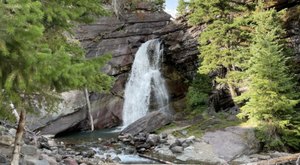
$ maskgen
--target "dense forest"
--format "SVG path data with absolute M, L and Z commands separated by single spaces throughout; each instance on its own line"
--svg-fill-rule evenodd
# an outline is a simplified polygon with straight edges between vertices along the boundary
M 189 98 L 189 103 L 196 111 L 198 105 L 205 105 L 208 99 L 208 93 L 203 91 L 206 78 L 204 76 L 215 75 L 209 77 L 221 87 L 227 89 L 234 101 L 235 106 L 240 110 L 238 117 L 257 127 L 257 133 L 258 137 L 264 145 L 265 149 L 290 149 L 299 150 L 300 144 L 299 105 L 299 82 L 295 77 L 290 60 L 294 53 L 288 46 L 285 36 L 284 21 L 288 16 L 285 10 L 277 10 L 271 7 L 269 3 L 258 1 L 237 2 L 228 0 L 213 0 L 209 1 L 199 0 L 192 0 L 188 2 L 181 0 L 177 9 L 179 14 L 187 17 L 190 24 L 196 26 L 205 26 L 205 30 L 201 34 L 198 40 L 200 55 L 199 54 L 200 66 L 198 72 L 202 76 L 190 87 Z M 199 91 L 195 93 L 195 87 Z

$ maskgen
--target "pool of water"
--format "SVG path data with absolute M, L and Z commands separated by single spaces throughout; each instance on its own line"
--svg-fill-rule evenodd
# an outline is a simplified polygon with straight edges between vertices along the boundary
M 90 149 L 94 150 L 96 153 L 95 157 L 96 156 L 102 158 L 107 158 L 108 156 L 112 159 L 116 158 L 117 156 L 120 160 L 121 161 L 118 163 L 125 164 L 159 164 L 159 162 L 153 161 L 153 160 L 142 157 L 137 154 L 126 154 L 122 152 L 118 154 L 114 150 L 117 149 L 121 150 L 122 147 L 118 146 L 109 146 L 115 148 L 111 150 L 106 150 L 98 144 L 98 142 L 103 141 L 114 138 L 117 138 L 120 131 L 121 131 L 122 127 L 118 127 L 116 128 L 107 129 L 92 131 L 82 132 L 65 134 L 64 136 L 58 137 L 57 136 L 56 140 L 64 142 L 64 144 L 68 147 L 74 148 L 77 151 L 84 151 Z M 101 140 L 98 139 L 100 138 Z
M 99 138 L 105 140 L 113 138 L 117 138 L 120 131 L 121 131 L 121 127 L 118 127 L 114 128 L 100 130 L 90 131 L 73 133 L 69 133 L 62 136 L 56 138 L 57 140 L 65 142 L 67 144 L 80 144 L 88 142 L 95 142 L 99 140 Z

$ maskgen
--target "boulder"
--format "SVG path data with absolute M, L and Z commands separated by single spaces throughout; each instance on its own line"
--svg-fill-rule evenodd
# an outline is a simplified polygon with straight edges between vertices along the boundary
M 254 128 L 250 127 L 246 127 L 234 126 L 232 127 L 228 127 L 224 130 L 220 130 L 213 132 L 209 132 L 205 133 L 202 139 L 206 142 L 211 145 L 213 150 L 218 156 L 218 157 L 228 161 L 232 160 L 232 159 L 241 155 L 249 154 L 257 152 L 259 149 L 259 143 L 255 136 Z
M 146 142 L 150 144 L 151 146 L 155 146 L 158 145 L 159 141 L 160 143 L 160 139 L 159 135 L 154 134 L 150 134 L 147 139 Z
M 66 165 L 78 165 L 77 161 L 71 158 L 66 158 L 68 159 L 64 159 L 63 163 Z
M 8 131 L 10 135 L 15 136 L 17 131 L 15 130 L 17 129 L 12 128 L 10 129 L 8 130 L 10 131 Z
M 21 153 L 24 155 L 35 156 L 37 155 L 37 148 L 35 146 L 31 145 L 23 145 L 21 149 Z
M 55 120 L 61 116 L 71 114 L 80 108 L 85 106 L 86 104 L 85 96 L 83 92 L 84 91 L 75 90 L 70 91 L 61 93 L 60 98 L 61 96 L 61 101 L 59 104 L 57 110 L 56 108 L 54 113 L 53 111 L 49 112 L 47 111 L 42 108 L 40 109 L 36 109 L 36 112 L 33 114 L 28 114 L 26 118 L 26 123 L 30 130 L 34 130 L 44 126 L 49 122 Z
M 180 146 L 173 146 L 175 147 L 171 147 L 170 150 L 174 153 L 182 153 L 184 151 L 184 147 Z
M 122 131 L 122 133 L 128 133 L 134 135 L 139 134 L 137 133 L 144 132 L 149 133 L 155 131 L 155 130 L 160 128 L 163 126 L 168 124 L 172 122 L 172 116 L 169 114 L 159 111 L 155 111 L 153 112 L 152 112 L 143 117 L 131 124 Z
M 14 137 L 10 135 L 3 135 L 1 136 L 0 137 L 0 144 L 4 145 L 9 146 L 13 145 L 14 141 Z
M 44 159 L 40 160 L 35 157 L 25 155 L 24 160 L 24 164 L 27 165 L 50 165 L 48 161 Z
M 58 165 L 57 160 L 56 162 L 56 158 L 51 157 L 47 156 L 49 155 L 41 154 L 41 158 L 47 160 L 50 165 Z
M 62 116 L 52 121 L 51 121 L 46 125 L 34 131 L 40 132 L 41 134 L 48 135 L 55 135 L 62 132 L 67 130 L 75 126 L 81 122 L 82 121 L 86 119 L 86 115 L 87 113 L 85 109 L 81 109 L 79 110 L 64 116 Z
M 122 120 L 122 112 L 124 100 L 118 96 L 117 96 L 110 94 L 101 94 L 93 101 L 91 101 L 92 114 L 93 116 L 95 129 L 111 128 L 120 125 Z
M 0 164 L 4 164 L 7 163 L 7 159 L 4 155 L 0 155 Z

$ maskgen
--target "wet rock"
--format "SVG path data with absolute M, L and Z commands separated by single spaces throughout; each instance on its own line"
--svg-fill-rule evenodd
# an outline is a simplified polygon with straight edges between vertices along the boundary
M 89 150 L 88 152 L 87 150 L 86 157 L 87 157 L 91 158 L 95 156 L 94 155 L 97 153 L 93 150 Z
M 169 149 L 174 153 L 182 153 L 184 150 L 185 149 L 181 146 L 174 146 Z
M 121 159 L 117 156 L 112 159 L 112 160 L 116 162 L 121 162 Z
M 149 133 L 154 131 L 155 130 L 160 128 L 165 125 L 170 123 L 172 120 L 172 116 L 163 112 L 158 111 L 154 111 L 136 121 L 127 127 L 121 132 L 124 133 L 129 133 L 133 135 L 135 135 L 141 132 L 145 132 Z
M 137 151 L 133 148 L 129 147 L 130 148 L 125 148 L 124 153 L 125 154 L 133 154 Z

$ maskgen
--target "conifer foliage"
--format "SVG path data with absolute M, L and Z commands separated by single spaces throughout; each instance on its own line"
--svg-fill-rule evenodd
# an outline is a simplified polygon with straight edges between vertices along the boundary
M 244 16 L 234 17 L 240 13 L 248 13 L 248 5 L 244 4 L 235 4 L 229 0 L 192 0 L 189 7 L 191 12 L 189 22 L 194 25 L 207 23 L 207 26 L 200 36 L 199 41 L 200 46 L 199 46 L 201 66 L 198 71 L 203 74 L 207 74 L 213 72 L 217 72 L 222 69 L 226 69 L 226 74 L 218 74 L 217 79 L 219 83 L 225 84 L 233 98 L 238 95 L 236 88 L 239 80 L 238 76 L 243 68 L 243 61 L 247 60 L 247 56 L 244 55 L 248 52 L 247 41 L 249 39 L 249 35 L 247 31 L 242 29 L 243 25 L 247 23 L 247 14 Z
M 30 111 L 40 105 L 49 109 L 56 104 L 52 103 L 57 100 L 56 93 L 66 90 L 73 89 L 82 89 L 86 87 L 93 90 L 99 91 L 109 89 L 111 82 L 111 78 L 100 71 L 101 68 L 110 57 L 106 56 L 91 60 L 84 59 L 84 51 L 79 47 L 81 46 L 66 35 L 72 33 L 72 29 L 76 22 L 82 22 L 91 21 L 95 15 L 107 14 L 101 6 L 101 0 L 45 0 L 41 1 L 33 0 L 1 0 L 0 3 L 0 99 L 0 114 L 7 118 L 9 114 L 12 114 L 12 104 L 20 113 L 19 127 L 16 134 L 15 147 L 13 153 L 12 164 L 19 164 L 20 143 L 24 129 L 26 111 Z
M 65 34 L 70 32 L 75 22 L 88 21 L 92 19 L 94 15 L 105 14 L 104 10 L 99 0 L 73 1 L 49 1 L 15 0 L 13 1 L 0 1 L 0 8 L 0 83 L 1 95 L 0 99 L 3 104 L 1 106 L 1 111 L 10 110 L 9 103 L 13 103 L 17 109 L 23 108 L 29 110 L 33 108 L 32 102 L 27 100 L 36 99 L 42 99 L 53 98 L 53 91 L 58 92 L 70 89 L 82 89 L 86 86 L 91 89 L 100 91 L 106 89 L 110 86 L 111 78 L 100 72 L 100 69 L 109 57 L 106 56 L 91 60 L 84 59 L 84 52 L 78 43 L 71 41 Z M 36 97 L 39 95 L 43 97 Z
M 271 149 L 282 149 L 285 144 L 295 149 L 300 147 L 300 125 L 295 123 L 297 113 L 295 110 L 295 106 L 298 102 L 295 90 L 295 84 L 290 73 L 289 75 L 288 70 L 286 64 L 286 55 L 284 51 L 284 47 L 283 42 L 280 38 L 284 32 L 280 20 L 279 14 L 273 9 L 264 11 L 261 6 L 254 14 L 255 27 L 255 31 L 253 35 L 253 41 L 250 47 L 251 58 L 249 61 L 249 68 L 246 73 L 249 78 L 249 90 L 240 97 L 247 100 L 246 104 L 241 109 L 240 117 L 247 117 L 252 122 L 257 123 L 258 127 L 259 138 L 264 142 L 266 148 Z
M 188 7 L 189 13 L 189 23 L 195 26 L 201 25 L 205 27 L 199 38 L 199 49 L 200 53 L 199 58 L 200 63 L 199 72 L 203 74 L 208 74 L 213 73 L 218 76 L 215 79 L 218 84 L 224 84 L 228 89 L 237 106 L 241 109 L 240 117 L 248 120 L 257 126 L 257 133 L 258 137 L 264 145 L 265 149 L 291 149 L 300 150 L 300 113 L 296 106 L 299 102 L 299 94 L 297 94 L 296 85 L 287 65 L 287 60 L 290 56 L 285 46 L 284 37 L 284 31 L 282 25 L 282 13 L 273 9 L 267 10 L 264 2 L 251 1 L 211 0 L 191 0 Z M 225 73 L 218 74 L 219 70 L 225 70 Z M 238 90 L 240 87 L 244 87 L 244 91 Z M 201 93 L 201 89 L 193 92 Z M 190 97 L 188 101 L 193 101 Z
M 187 2 L 186 2 L 183 0 L 178 0 L 178 4 L 177 9 L 178 15 L 184 15 L 186 13 L 187 7 Z

